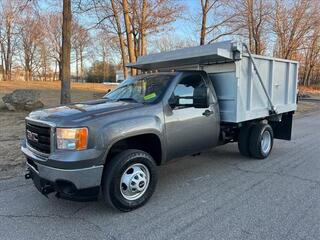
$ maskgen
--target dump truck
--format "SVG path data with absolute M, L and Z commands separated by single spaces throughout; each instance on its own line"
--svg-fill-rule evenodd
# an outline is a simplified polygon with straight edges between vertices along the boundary
M 156 187 L 157 179 L 157 166 L 164 164 L 170 160 L 183 156 L 196 154 L 219 145 L 236 142 L 240 153 L 244 156 L 256 159 L 266 159 L 272 151 L 274 139 L 291 140 L 292 121 L 296 106 L 298 62 L 251 54 L 247 46 L 240 42 L 226 41 L 213 44 L 148 55 L 139 57 L 135 63 L 128 64 L 129 68 L 137 69 L 138 75 L 130 77 L 101 99 L 70 104 L 31 112 L 26 119 L 26 139 L 22 142 L 21 149 L 26 157 L 27 170 L 25 177 L 32 180 L 37 189 L 44 195 L 55 192 L 58 197 L 76 200 L 88 200 L 100 195 L 107 204 L 121 211 L 129 211 L 142 206 L 150 199 Z

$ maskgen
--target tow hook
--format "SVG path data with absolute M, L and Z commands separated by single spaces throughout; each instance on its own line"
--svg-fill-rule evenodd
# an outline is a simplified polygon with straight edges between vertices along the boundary
M 41 192 L 45 197 L 49 197 L 47 195 L 55 191 L 54 187 L 50 185 L 47 185 L 47 184 L 41 188 Z
M 25 175 L 25 179 L 31 179 L 32 178 L 30 170 L 27 170 Z

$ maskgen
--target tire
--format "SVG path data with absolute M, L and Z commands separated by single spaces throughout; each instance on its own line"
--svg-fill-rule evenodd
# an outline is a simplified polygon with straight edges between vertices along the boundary
M 269 124 L 261 123 L 260 123 L 254 126 L 253 127 L 250 135 L 249 146 L 249 150 L 252 157 L 259 159 L 264 159 L 268 157 L 271 152 L 273 145 L 273 132 L 272 128 Z
M 249 138 L 251 133 L 252 127 L 252 125 L 248 125 L 240 128 L 238 140 L 238 147 L 239 151 L 242 155 L 246 157 L 250 157 L 251 156 L 249 148 Z
M 147 153 L 143 151 L 134 149 L 130 149 L 124 151 L 113 157 L 105 167 L 101 185 L 103 198 L 106 203 L 110 206 L 121 211 L 127 212 L 143 206 L 151 197 L 155 189 L 157 182 L 156 164 L 153 158 Z

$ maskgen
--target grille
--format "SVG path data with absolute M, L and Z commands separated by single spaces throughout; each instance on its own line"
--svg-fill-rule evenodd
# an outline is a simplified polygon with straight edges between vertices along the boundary
M 26 135 L 27 143 L 34 149 L 41 152 L 48 154 L 50 153 L 50 127 L 48 127 L 38 126 L 33 124 L 27 123 L 26 126 Z

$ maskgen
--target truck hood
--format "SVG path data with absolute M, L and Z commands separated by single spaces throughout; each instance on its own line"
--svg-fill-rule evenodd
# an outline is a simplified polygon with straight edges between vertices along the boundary
M 74 121 L 78 122 L 110 114 L 126 111 L 130 109 L 136 108 L 144 106 L 144 105 L 140 103 L 128 102 L 120 101 L 116 102 L 104 99 L 97 100 L 65 105 L 60 106 L 36 111 L 30 113 L 29 118 L 36 120 L 55 122 L 63 120 L 64 121 Z

